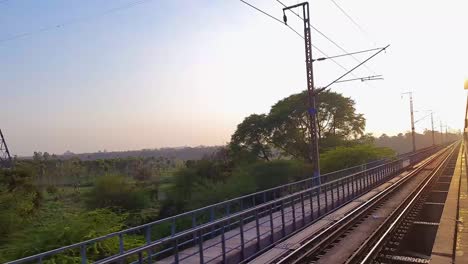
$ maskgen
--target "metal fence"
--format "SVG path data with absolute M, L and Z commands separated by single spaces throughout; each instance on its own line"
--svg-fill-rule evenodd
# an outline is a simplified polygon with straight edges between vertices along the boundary
M 442 147 L 432 147 L 414 153 L 401 155 L 395 161 L 381 160 L 358 166 L 322 175 L 320 186 L 315 186 L 311 178 L 269 189 L 222 202 L 167 218 L 117 232 L 14 261 L 8 263 L 42 263 L 60 254 L 64 254 L 75 257 L 83 264 L 90 262 L 87 256 L 88 252 L 110 240 L 118 240 L 119 249 L 113 257 L 104 256 L 98 263 L 113 263 L 117 260 L 134 261 L 141 263 L 152 263 L 153 260 L 171 257 L 175 263 L 197 255 L 203 264 L 217 259 L 221 261 L 226 259 L 229 254 L 231 259 L 242 260 L 254 254 L 305 225 L 314 221 L 345 203 L 360 195 L 389 177 L 394 175 L 407 165 L 413 164 L 434 153 Z M 145 244 L 134 248 L 128 248 L 126 240 L 135 236 L 144 237 Z M 206 251 L 215 248 L 221 248 L 218 256 L 206 260 Z M 178 252 L 194 246 L 198 249 L 187 255 L 180 257 Z M 270 227 L 269 231 L 261 232 L 260 226 L 269 223 Z M 209 246 L 205 246 L 203 241 L 209 241 L 216 237 L 217 242 Z M 243 235 L 256 230 L 254 238 L 248 239 Z M 226 247 L 226 244 L 231 243 L 237 239 L 240 246 Z M 274 225 L 280 223 L 278 227 Z

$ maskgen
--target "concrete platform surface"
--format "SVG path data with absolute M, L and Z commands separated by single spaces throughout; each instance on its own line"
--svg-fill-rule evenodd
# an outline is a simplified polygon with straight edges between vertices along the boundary
M 465 144 L 463 144 L 459 151 L 458 156 L 453 175 L 438 228 L 432 251 L 430 263 L 435 264 L 464 263 L 468 263 L 468 230 L 464 232 L 463 223 L 457 221 L 459 211 L 468 210 L 468 201 L 466 201 L 467 182 L 466 165 L 464 159 L 465 158 L 464 154 Z M 465 196 L 464 201 L 462 198 L 464 190 Z M 468 214 L 464 213 L 467 220 L 468 220 Z

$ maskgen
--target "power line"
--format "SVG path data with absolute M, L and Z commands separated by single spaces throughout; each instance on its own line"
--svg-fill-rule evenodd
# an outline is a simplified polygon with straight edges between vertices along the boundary
M 316 27 L 312 25 L 310 25 L 312 29 L 318 33 L 322 36 L 339 49 L 343 52 L 346 53 L 351 53 L 346 50 L 340 45 Z M 366 65 L 363 66 L 371 72 L 371 73 L 375 75 L 377 73 L 376 72 Z M 293 13 L 295 15 L 300 19 L 303 20 L 303 18 L 297 13 L 290 9 L 288 10 Z M 351 56 L 356 62 L 360 63 L 361 61 L 354 56 L 352 54 Z M 279 0 L 275 0 L 279 3 L 284 7 L 286 7 L 286 5 L 282 2 Z M 345 69 L 344 67 L 345 71 L 347 71 L 346 67 Z M 356 77 L 353 73 L 352 75 Z
M 363 82 L 366 81 L 378 80 L 382 80 L 385 79 L 381 76 L 383 75 L 377 75 L 373 76 L 370 76 L 357 78 L 342 80 L 335 81 L 335 83 L 338 83 L 347 82 L 359 80 Z
M 265 15 L 286 26 L 304 40 L 304 36 L 302 35 L 292 27 L 290 25 L 286 24 L 281 20 L 268 13 L 253 5 L 243 0 L 239 0 L 243 3 L 254 9 L 259 12 Z M 325 56 L 328 57 L 328 55 L 321 50 L 321 49 L 314 45 L 312 45 L 314 48 Z
M 240 1 L 254 9 L 271 18 L 279 22 L 283 25 L 285 25 L 300 37 L 303 39 L 305 38 L 302 35 L 289 25 L 284 23 L 284 22 L 268 13 L 262 10 L 243 0 L 240 0 Z M 346 72 L 347 71 L 349 70 L 333 58 L 331 58 L 329 59 Z M 324 56 L 326 57 L 330 57 L 326 53 L 315 45 L 311 44 L 312 47 L 314 48 Z M 354 73 L 350 73 L 355 77 L 357 77 Z M 300 17 L 299 15 L 295 13 L 296 15 Z M 280 1 L 277 2 L 279 2 L 283 5 Z
M 368 52 L 382 49 L 382 47 L 378 48 L 369 49 L 355 52 L 348 53 L 337 55 L 332 56 L 328 57 L 323 57 L 312 60 L 314 61 L 321 61 L 329 59 L 337 58 L 346 56 L 350 56 L 356 54 L 366 53 Z
M 264 14 L 265 15 L 266 15 L 282 24 L 284 24 L 284 22 L 277 18 L 260 9 L 249 3 L 243 0 L 239 0 L 243 3 L 260 12 Z
M 139 0 L 130 2 L 123 5 L 106 10 L 97 14 L 80 17 L 64 22 L 51 26 L 47 26 L 37 30 L 18 34 L 13 36 L 2 39 L 0 39 L 0 43 L 2 43 L 13 40 L 17 39 L 22 38 L 36 34 L 46 32 L 60 29 L 63 27 L 83 22 L 87 20 L 94 19 L 111 14 L 115 12 L 134 7 L 134 6 L 142 4 L 146 2 L 153 1 L 151 0 Z M 9 0 L 3 0 L 3 2 L 0 0 L 0 4 L 4 3 Z
M 350 70 L 339 77 L 335 80 L 330 83 L 326 86 L 317 91 L 318 92 L 322 91 L 326 89 L 330 86 L 338 81 L 348 74 L 368 61 L 383 51 L 385 51 L 390 45 L 385 46 L 387 47 L 382 48 L 377 52 L 372 55 L 368 58 L 354 67 Z
M 364 35 L 366 35 L 368 38 L 368 33 L 364 30 L 362 26 L 353 19 L 338 3 L 334 0 L 329 0 L 349 19 Z
M 345 74 L 344 74 L 340 77 L 325 87 L 329 87 L 332 84 L 339 80 L 343 77 L 348 74 L 350 74 L 355 77 L 358 78 L 352 71 L 360 66 L 369 60 L 370 58 L 364 61 L 365 62 L 361 62 L 358 60 L 359 64 L 351 70 L 349 70 L 334 59 L 334 58 L 330 57 L 330 60 L 331 60 L 337 65 L 345 71 Z M 304 39 L 304 37 L 290 26 L 286 24 L 284 24 L 284 22 L 262 10 L 243 0 L 240 0 L 240 1 L 254 9 L 271 18 L 279 22 L 283 25 L 285 25 L 293 31 L 303 39 Z M 327 54 L 316 46 L 312 44 L 310 45 L 326 57 L 329 57 Z M 281 1 L 277 0 L 280 3 L 284 6 L 284 5 Z M 293 13 L 300 17 L 299 15 L 294 12 Z M 366 83 L 366 84 L 370 86 L 370 85 Z

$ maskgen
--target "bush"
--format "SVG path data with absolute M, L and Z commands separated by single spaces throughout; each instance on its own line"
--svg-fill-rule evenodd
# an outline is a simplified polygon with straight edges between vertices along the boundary
M 391 158 L 396 156 L 395 152 L 389 148 L 382 148 L 373 146 L 373 145 L 366 144 L 364 145 L 358 145 L 347 147 L 338 147 L 334 149 L 328 151 L 322 154 L 320 158 L 321 172 L 322 174 L 347 168 L 355 166 L 377 160 L 387 158 Z
M 149 195 L 146 191 L 138 189 L 132 184 L 127 181 L 123 176 L 108 175 L 99 178 L 92 189 L 87 196 L 87 204 L 89 208 L 109 208 L 131 210 L 139 210 L 145 208 L 149 205 L 150 201 Z
M 224 181 L 213 182 L 208 180 L 200 181 L 194 184 L 191 194 L 185 208 L 188 209 L 193 209 L 254 192 L 278 186 L 279 185 L 303 179 L 312 173 L 312 166 L 296 160 L 277 160 L 268 162 L 259 161 L 250 165 L 240 166 L 235 169 L 231 177 Z
M 49 194 L 57 194 L 58 192 L 58 188 L 54 185 L 48 185 L 46 188 L 46 192 Z
M 4 243 L 9 237 L 13 233 L 20 228 L 28 220 L 35 214 L 42 202 L 42 194 L 32 182 L 31 172 L 19 166 L 13 169 L 0 170 L 0 244 Z
M 268 162 L 258 162 L 251 165 L 247 167 L 245 173 L 254 179 L 256 190 L 262 190 L 274 187 L 291 182 L 303 179 L 313 174 L 313 169 L 312 165 L 296 160 L 275 160 Z
M 45 218 L 40 222 L 33 222 L 24 230 L 16 234 L 4 247 L 0 249 L 0 261 L 2 262 L 27 256 L 43 252 L 82 241 L 90 239 L 123 229 L 124 227 L 124 221 L 127 217 L 127 214 L 118 214 L 106 209 L 93 210 L 95 211 L 82 212 L 74 214 L 63 214 L 62 210 L 57 210 L 50 216 Z M 90 260 L 95 260 L 108 256 L 112 253 L 117 253 L 119 248 L 119 243 L 117 238 L 113 238 L 91 245 L 87 250 L 87 255 Z M 43 263 L 77 263 L 80 261 L 79 254 L 79 248 L 58 255 L 53 258 L 46 261 Z M 124 239 L 126 249 L 142 245 L 144 241 L 143 237 L 129 236 Z

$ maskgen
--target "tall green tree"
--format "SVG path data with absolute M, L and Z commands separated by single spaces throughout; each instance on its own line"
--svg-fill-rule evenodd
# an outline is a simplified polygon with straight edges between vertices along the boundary
M 268 115 L 252 115 L 248 117 L 240 124 L 232 137 L 231 144 L 232 149 L 238 149 L 247 150 L 254 155 L 265 160 L 270 160 L 273 156 L 274 150 L 279 150 L 282 155 L 305 160 L 311 160 L 309 148 L 311 137 L 309 122 L 307 98 L 307 90 L 300 93 L 292 95 L 277 102 L 271 109 Z M 327 91 L 319 94 L 316 99 L 317 103 L 318 134 L 322 149 L 340 145 L 341 141 L 360 138 L 364 133 L 365 123 L 365 119 L 362 114 L 356 113 L 355 102 L 350 98 L 334 92 Z
M 235 132 L 232 136 L 231 143 L 231 147 L 232 151 L 238 154 L 244 151 L 250 152 L 252 154 L 256 157 L 268 161 L 270 160 L 272 143 L 271 140 L 271 132 L 270 119 L 264 114 L 259 115 L 253 114 L 244 119 L 244 121 L 237 126 L 237 130 Z

